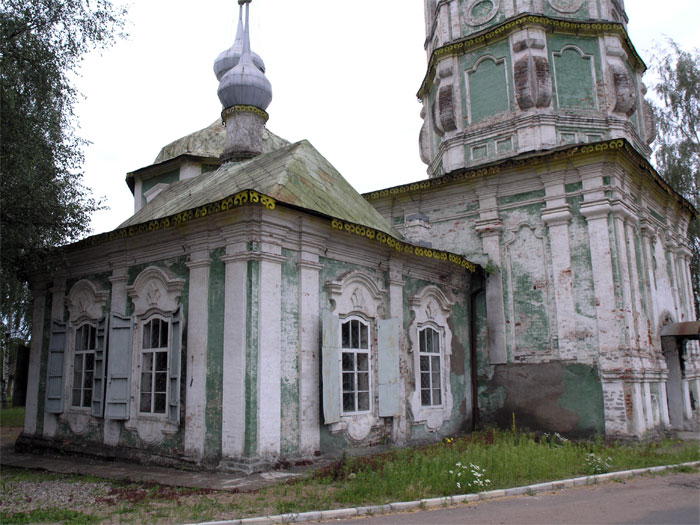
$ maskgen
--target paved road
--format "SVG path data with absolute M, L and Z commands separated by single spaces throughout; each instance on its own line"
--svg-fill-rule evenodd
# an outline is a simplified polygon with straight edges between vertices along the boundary
M 400 513 L 346 521 L 334 521 L 333 523 L 380 525 L 398 524 L 402 525 L 481 524 L 668 524 L 700 525 L 700 473 L 651 476 L 646 476 L 598 485 L 567 489 L 554 493 L 506 498 L 438 510 Z

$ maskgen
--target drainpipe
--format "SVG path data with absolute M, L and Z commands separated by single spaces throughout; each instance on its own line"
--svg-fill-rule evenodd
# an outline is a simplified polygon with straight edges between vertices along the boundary
M 472 431 L 477 430 L 479 425 L 478 383 L 477 364 L 477 340 L 476 303 L 476 299 L 479 294 L 485 292 L 484 277 L 482 273 L 478 288 L 471 293 L 470 298 L 470 366 L 471 376 L 472 398 Z

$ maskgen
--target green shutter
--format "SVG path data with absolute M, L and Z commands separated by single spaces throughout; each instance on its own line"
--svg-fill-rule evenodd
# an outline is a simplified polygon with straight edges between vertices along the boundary
M 380 417 L 400 416 L 399 360 L 400 354 L 400 340 L 401 320 L 397 318 L 378 321 L 378 400 Z
M 95 364 L 93 380 L 93 388 L 91 412 L 94 417 L 102 417 L 104 412 L 105 375 L 107 332 L 108 322 L 107 318 L 102 318 L 97 324 L 97 332 L 96 336 L 97 341 L 95 353 Z
M 133 349 L 133 325 L 131 317 L 127 317 L 112 313 L 109 326 L 107 381 L 105 415 L 105 419 L 125 420 L 129 418 L 130 380 Z
M 322 378 L 323 408 L 325 424 L 335 423 L 340 421 L 341 398 L 340 385 L 340 350 L 339 346 L 340 338 L 340 324 L 338 316 L 334 315 L 329 312 L 324 312 L 322 319 Z
M 178 310 L 172 319 L 171 324 L 171 338 L 168 373 L 168 418 L 170 422 L 179 425 L 180 419 L 180 386 L 181 364 L 182 340 L 182 318 Z
M 47 371 L 46 398 L 46 412 L 50 413 L 59 414 L 63 412 L 64 408 L 64 360 L 67 328 L 65 322 L 52 321 Z

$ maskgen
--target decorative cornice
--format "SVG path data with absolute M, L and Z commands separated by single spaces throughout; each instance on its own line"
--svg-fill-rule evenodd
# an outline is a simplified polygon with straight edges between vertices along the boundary
M 208 258 L 194 261 L 189 261 L 185 263 L 186 265 L 190 270 L 202 268 L 209 268 L 211 265 L 211 259 Z
M 243 205 L 254 204 L 264 205 L 268 210 L 275 210 L 277 203 L 273 198 L 252 190 L 245 190 L 220 201 L 179 213 L 168 217 L 94 236 L 69 246 L 74 247 L 94 246 L 103 242 L 130 237 L 143 233 L 167 229 L 184 224 L 196 218 L 203 218 L 209 215 L 220 213 Z M 476 265 L 459 255 L 439 250 L 420 247 L 399 240 L 383 232 L 364 226 L 337 219 L 320 214 L 316 214 L 329 219 L 333 229 L 346 231 L 389 246 L 396 252 L 450 262 L 472 272 L 476 272 Z M 249 259 L 257 256 L 245 254 Z
M 565 225 L 569 223 L 572 217 L 569 205 L 559 207 L 550 209 L 544 209 L 541 215 L 542 221 L 549 226 Z
M 528 168 L 559 160 L 571 160 L 589 155 L 599 154 L 609 151 L 622 151 L 638 167 L 649 176 L 669 195 L 684 206 L 694 215 L 698 216 L 698 211 L 685 199 L 681 196 L 667 183 L 660 176 L 646 158 L 639 153 L 626 139 L 617 139 L 557 148 L 545 153 L 525 153 L 520 156 L 499 161 L 494 161 L 475 169 L 468 169 L 460 170 L 438 177 L 363 194 L 364 198 L 370 202 L 385 197 L 419 192 L 438 187 L 479 177 L 498 174 L 509 169 Z
M 580 210 L 581 214 L 588 220 L 607 218 L 612 210 L 612 207 L 606 199 L 605 201 L 585 202 L 581 205 Z
M 221 114 L 222 122 L 225 126 L 225 121 L 227 117 L 236 113 L 251 113 L 256 115 L 262 118 L 266 124 L 269 119 L 269 114 L 265 111 L 255 106 L 249 105 L 236 105 L 230 107 L 223 110 Z
M 422 99 L 432 84 L 436 73 L 437 62 L 444 57 L 462 54 L 476 46 L 487 44 L 493 41 L 500 40 L 530 24 L 536 24 L 550 31 L 560 31 L 591 35 L 616 34 L 622 37 L 630 52 L 630 58 L 635 68 L 641 68 L 642 72 L 646 70 L 646 66 L 634 47 L 623 24 L 610 22 L 580 22 L 530 14 L 524 14 L 483 31 L 438 48 L 434 50 L 430 58 L 428 70 L 417 96 Z
M 377 230 L 338 219 L 333 219 L 331 224 L 334 229 L 341 230 L 373 240 L 385 244 L 397 252 L 449 262 L 457 265 L 472 272 L 476 272 L 476 266 L 471 262 L 459 255 L 435 249 L 421 247 L 400 241 L 389 235 Z
M 223 212 L 249 204 L 257 204 L 265 206 L 268 210 L 274 210 L 277 202 L 272 198 L 253 190 L 245 190 L 218 201 L 177 213 L 164 218 L 156 219 L 150 221 L 89 237 L 69 246 L 74 247 L 93 246 L 109 241 L 131 237 L 143 233 L 162 230 L 183 225 L 191 220 Z

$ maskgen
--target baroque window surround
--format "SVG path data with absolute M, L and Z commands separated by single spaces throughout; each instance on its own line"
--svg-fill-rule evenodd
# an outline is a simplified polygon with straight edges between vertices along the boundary
M 369 361 L 370 377 L 370 408 L 368 412 L 354 413 L 340 413 L 340 421 L 330 424 L 330 430 L 332 434 L 345 433 L 352 441 L 359 442 L 368 436 L 372 428 L 380 423 L 376 401 L 377 369 L 376 321 L 384 317 L 383 298 L 385 291 L 374 279 L 362 271 L 355 270 L 346 274 L 340 279 L 326 284 L 332 304 L 332 313 L 338 316 L 341 324 L 353 318 L 360 319 L 369 324 L 369 349 L 370 357 Z M 338 385 L 342 389 L 342 368 L 339 362 L 337 372 L 339 381 Z M 338 348 L 342 347 L 342 341 L 337 341 Z
M 130 416 L 125 425 L 127 429 L 136 431 L 144 442 L 154 445 L 161 443 L 166 435 L 171 435 L 177 432 L 179 424 L 172 421 L 168 414 L 168 406 L 172 400 L 170 392 L 166 397 L 166 410 L 164 414 L 145 413 L 140 411 L 141 376 L 143 353 L 142 347 L 144 326 L 153 319 L 159 318 L 168 322 L 168 333 L 169 349 L 174 344 L 179 347 L 177 339 L 182 337 L 182 332 L 174 333 L 174 325 L 181 315 L 180 306 L 180 298 L 185 285 L 185 280 L 172 276 L 168 271 L 158 267 L 150 266 L 142 271 L 136 278 L 133 285 L 127 287 L 127 292 L 133 303 L 133 317 L 134 329 L 131 372 L 131 405 Z M 179 367 L 179 363 L 172 363 L 169 355 L 168 360 L 168 383 L 170 379 L 171 366 Z M 176 394 L 179 398 L 179 379 Z M 178 402 L 177 410 L 181 409 Z
M 73 432 L 80 434 L 86 433 L 90 425 L 97 425 L 91 407 L 73 406 L 72 397 L 74 374 L 74 361 L 76 349 L 76 333 L 81 326 L 93 326 L 97 332 L 96 337 L 101 337 L 102 351 L 105 352 L 105 343 L 104 324 L 102 328 L 102 333 L 99 333 L 98 325 L 105 315 L 105 306 L 109 297 L 109 291 L 100 289 L 93 281 L 86 279 L 82 279 L 74 284 L 66 298 L 66 304 L 69 315 L 69 325 L 67 346 L 69 350 L 67 354 L 65 376 L 65 411 L 61 418 L 69 424 Z M 101 377 L 93 381 L 93 401 L 96 395 L 104 396 L 104 374 L 106 362 L 101 363 Z M 94 392 L 95 388 L 103 390 L 101 394 Z M 95 375 L 99 374 L 100 370 L 95 370 Z M 102 417 L 102 409 L 101 411 L 98 417 Z
M 409 402 L 414 424 L 425 424 L 426 430 L 433 432 L 438 431 L 444 422 L 450 419 L 453 406 L 453 399 L 450 382 L 451 358 L 451 345 L 452 335 L 448 325 L 448 319 L 451 315 L 455 300 L 449 297 L 436 286 L 428 284 L 409 300 L 414 317 L 409 327 L 410 352 L 413 354 L 414 390 L 410 395 Z M 425 406 L 421 403 L 420 362 L 420 332 L 426 328 L 431 328 L 440 334 L 442 367 L 441 374 L 441 405 Z

